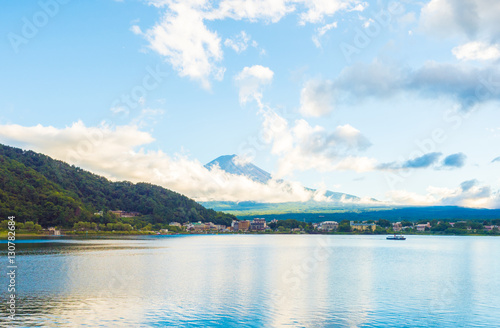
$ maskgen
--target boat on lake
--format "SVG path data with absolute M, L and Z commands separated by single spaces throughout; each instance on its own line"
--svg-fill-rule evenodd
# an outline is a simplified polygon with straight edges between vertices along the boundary
M 387 240 L 406 240 L 406 237 L 402 235 L 398 235 L 394 234 L 393 236 L 391 235 L 386 237 Z

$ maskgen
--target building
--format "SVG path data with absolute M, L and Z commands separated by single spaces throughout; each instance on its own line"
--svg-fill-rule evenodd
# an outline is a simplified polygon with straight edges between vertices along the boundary
M 352 230 L 355 231 L 366 231 L 371 230 L 372 232 L 376 230 L 376 224 L 372 223 L 355 223 L 352 221 L 350 221 L 350 225 Z
M 492 225 L 488 226 L 484 226 L 484 228 L 488 231 L 492 231 L 494 229 L 499 230 L 500 228 L 499 226 L 495 225 Z
M 321 222 L 318 226 L 317 229 L 323 231 L 336 231 L 338 228 L 338 222 L 334 221 L 323 221 L 325 222 Z
M 183 226 L 178 222 L 170 222 L 169 225 L 172 226 L 181 228 Z
M 397 232 L 402 230 L 403 226 L 402 228 L 402 224 L 401 222 L 397 222 L 392 224 L 393 231 Z
M 248 231 L 250 227 L 250 224 L 251 222 L 247 220 L 245 221 L 240 221 L 239 224 L 239 230 L 242 231 Z
M 235 219 L 232 223 L 233 232 L 234 231 L 248 231 L 250 228 L 250 221 L 236 221 Z
M 255 218 L 250 224 L 250 230 L 255 231 L 262 231 L 266 229 L 267 227 L 266 220 L 263 218 Z
M 418 224 L 415 226 L 417 230 L 417 231 L 422 232 L 426 230 L 426 227 L 428 231 L 431 227 L 430 222 L 425 223 L 427 224 Z
M 46 230 L 48 230 L 49 235 L 60 236 L 61 234 L 60 230 L 59 230 L 54 227 L 50 227 Z
M 232 231 L 238 231 L 239 229 L 239 221 L 233 220 L 231 225 Z
M 186 226 L 186 230 L 194 232 L 202 232 L 206 231 L 210 229 L 210 225 L 203 223 L 200 220 L 199 222 L 191 223 L 190 223 Z
M 226 230 L 226 225 L 215 225 L 215 229 L 219 231 L 223 231 Z
M 118 210 L 114 211 L 108 211 L 115 215 L 119 217 L 134 217 L 142 215 L 140 214 L 142 213 L 134 212 L 129 212 Z

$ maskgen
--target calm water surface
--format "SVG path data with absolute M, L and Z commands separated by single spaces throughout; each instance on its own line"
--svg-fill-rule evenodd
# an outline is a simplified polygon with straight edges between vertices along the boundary
M 17 258 L 18 316 L 14 324 L 5 320 L 8 281 L 5 272 L 0 277 L 2 316 L 0 326 L 11 327 L 208 327 L 213 326 L 258 327 L 500 327 L 500 237 L 455 237 L 411 236 L 405 241 L 387 241 L 384 236 L 241 235 L 188 236 L 159 236 L 120 240 L 113 239 L 85 240 L 30 241 L 18 246 Z M 2 266 L 6 272 L 6 246 L 2 244 Z

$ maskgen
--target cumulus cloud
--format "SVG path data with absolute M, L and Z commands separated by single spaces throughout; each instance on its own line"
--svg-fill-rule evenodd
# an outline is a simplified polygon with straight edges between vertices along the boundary
M 496 60 L 500 58 L 500 44 L 489 44 L 485 42 L 478 41 L 474 41 L 456 47 L 452 49 L 452 52 L 455 57 L 460 60 L 476 60 L 483 61 L 492 60 Z
M 479 181 L 475 180 L 464 181 L 455 189 L 435 187 L 431 186 L 427 188 L 427 193 L 423 195 L 402 190 L 388 192 L 386 196 L 394 202 L 398 204 L 415 205 L 451 205 L 478 208 L 498 208 L 500 205 L 500 194 L 498 191 L 494 192 L 490 186 L 484 185 L 480 185 Z
M 465 164 L 467 157 L 465 154 L 461 153 L 455 153 L 457 154 L 452 154 L 444 158 L 442 165 L 446 168 L 461 168 L 466 165 Z
M 219 21 L 227 19 L 240 20 L 246 20 L 252 22 L 263 21 L 269 23 L 275 23 L 285 16 L 293 12 L 298 12 L 301 24 L 321 22 L 324 17 L 331 16 L 342 10 L 357 10 L 362 11 L 368 5 L 358 0 L 223 0 L 216 4 L 208 0 L 148 0 L 147 4 L 159 8 L 163 13 L 161 19 L 152 27 L 143 32 L 139 25 L 132 25 L 131 30 L 134 34 L 141 35 L 149 42 L 149 48 L 163 56 L 182 77 L 188 77 L 201 83 L 204 88 L 210 88 L 212 79 L 222 80 L 225 69 L 221 63 L 223 58 L 222 42 L 217 32 L 209 29 L 206 24 L 207 21 Z M 244 32 L 235 39 L 225 39 L 224 44 L 238 52 L 244 51 L 248 45 L 248 36 Z M 326 25 L 323 29 L 328 29 L 334 27 Z M 325 33 L 320 29 L 318 33 Z
M 416 93 L 421 96 L 431 98 L 439 98 L 445 96 L 457 101 L 463 110 L 468 110 L 476 104 L 492 100 L 500 101 L 500 70 L 494 66 L 489 66 L 480 68 L 461 64 L 451 64 L 429 61 L 419 68 L 414 70 L 404 67 L 389 65 L 377 61 L 367 64 L 359 64 L 345 68 L 334 80 L 319 81 L 313 80 L 307 83 L 302 91 L 301 98 L 301 110 L 303 114 L 311 116 L 323 116 L 329 114 L 337 104 L 344 102 L 351 102 L 369 98 L 388 98 L 404 92 L 409 93 Z M 319 100 L 314 99 L 317 94 Z
M 332 82 L 328 80 L 324 81 L 318 80 L 311 80 L 306 83 L 301 91 L 300 104 L 300 111 L 304 116 L 311 117 L 321 117 L 330 114 L 334 109 L 334 99 L 335 101 Z
M 245 67 L 241 72 L 236 75 L 235 80 L 239 88 L 239 99 L 241 104 L 244 104 L 250 100 L 256 100 L 260 104 L 262 97 L 262 88 L 263 86 L 271 83 L 274 75 L 273 71 L 267 67 L 259 65 L 255 65 L 250 67 Z
M 500 27 L 497 23 L 500 12 L 500 3 L 496 1 L 486 0 L 432 0 L 422 7 L 420 18 L 420 28 L 431 35 L 444 38 L 461 36 L 471 39 L 481 38 L 491 40 L 498 38 L 500 35 Z
M 370 158 L 357 156 L 371 145 L 370 141 L 358 130 L 348 124 L 339 126 L 332 131 L 328 131 L 323 127 L 317 125 L 313 126 L 303 119 L 297 120 L 292 124 L 272 110 L 261 111 L 264 118 L 263 125 L 263 135 L 265 139 L 271 146 L 271 152 L 280 157 L 277 178 L 292 174 L 296 170 L 303 171 L 311 169 L 322 171 L 344 170 L 369 171 L 374 168 L 376 160 Z
M 164 56 L 181 77 L 189 77 L 202 83 L 203 87 L 210 88 L 210 80 L 214 78 L 219 80 L 223 78 L 224 69 L 217 64 L 223 59 L 223 53 L 221 47 L 221 39 L 216 32 L 209 30 L 204 22 L 204 13 L 207 8 L 207 2 L 194 1 L 173 1 L 169 3 L 169 9 L 158 23 L 144 33 L 144 37 L 149 41 L 149 47 L 161 55 Z
M 448 194 L 440 200 L 440 204 L 445 205 L 459 205 L 469 207 L 495 207 L 495 204 L 498 200 L 498 194 L 494 194 L 490 186 L 480 186 L 479 181 L 474 179 L 474 180 L 465 181 L 461 183 L 460 187 Z
M 60 129 L 53 127 L 40 125 L 29 127 L 17 125 L 2 125 L 0 131 L 0 141 L 46 154 L 52 157 L 78 166 L 104 176 L 112 180 L 126 180 L 134 182 L 150 182 L 186 195 L 198 201 L 209 201 L 213 200 L 230 201 L 284 202 L 295 201 L 306 201 L 320 196 L 304 188 L 300 183 L 271 180 L 266 184 L 256 182 L 246 177 L 229 174 L 216 167 L 208 170 L 199 162 L 180 155 L 171 156 L 160 150 L 147 150 L 143 148 L 155 140 L 149 133 L 141 131 L 134 125 L 111 127 L 107 126 L 87 127 L 80 121 L 68 127 Z

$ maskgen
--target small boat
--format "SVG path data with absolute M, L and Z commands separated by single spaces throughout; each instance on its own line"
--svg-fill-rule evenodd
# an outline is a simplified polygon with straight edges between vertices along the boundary
M 389 240 L 407 240 L 405 239 L 407 238 L 402 235 L 398 235 L 394 234 L 393 236 L 387 236 L 386 239 Z

